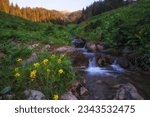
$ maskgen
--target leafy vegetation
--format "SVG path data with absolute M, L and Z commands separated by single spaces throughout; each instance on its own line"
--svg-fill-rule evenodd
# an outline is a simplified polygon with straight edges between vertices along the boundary
M 54 54 L 50 55 L 49 53 L 45 52 L 43 53 L 39 53 L 38 56 L 38 60 L 33 63 L 28 63 L 24 66 L 21 65 L 22 59 L 20 58 L 17 59 L 18 64 L 14 70 L 14 76 L 17 77 L 13 80 L 17 82 L 14 85 L 16 92 L 21 93 L 26 89 L 34 89 L 42 91 L 45 95 L 47 99 L 53 99 L 54 94 L 55 95 L 59 95 L 65 92 L 68 87 L 76 78 L 75 73 L 72 68 L 71 65 L 71 63 L 68 57 L 62 54 L 63 55 L 56 55 Z
M 82 23 L 75 28 L 75 34 L 85 37 L 89 40 L 102 40 L 104 41 L 106 46 L 109 47 L 113 47 L 122 49 L 127 48 L 130 50 L 143 53 L 150 54 L 150 49 L 149 44 L 150 46 L 149 40 L 150 32 L 150 8 L 149 10 L 150 5 L 150 1 L 148 0 L 141 0 L 133 4 L 104 13 L 91 18 Z

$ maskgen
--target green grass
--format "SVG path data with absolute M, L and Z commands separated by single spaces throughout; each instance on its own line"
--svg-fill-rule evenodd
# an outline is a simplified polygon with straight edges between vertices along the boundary
M 73 34 L 75 35 L 82 36 L 88 39 L 89 40 L 97 40 L 95 41 L 102 39 L 107 47 L 114 47 L 118 48 L 123 49 L 127 47 L 132 50 L 137 52 L 148 53 L 150 54 L 150 44 L 149 40 L 150 34 L 150 1 L 148 0 L 141 0 L 136 3 L 113 10 L 91 18 L 82 23 L 75 28 Z
M 71 39 L 70 29 L 74 26 L 68 25 L 65 26 L 56 24 L 48 23 L 34 23 L 30 21 L 24 20 L 24 19 L 0 12 L 0 55 L 2 52 L 5 56 L 0 58 L 0 91 L 4 89 L 5 87 L 9 86 L 13 89 L 8 93 L 10 94 L 16 94 L 15 99 L 24 99 L 23 92 L 24 89 L 25 91 L 25 86 L 26 83 L 20 87 L 19 86 L 21 85 L 17 84 L 17 81 L 14 76 L 14 69 L 16 66 L 16 59 L 19 57 L 26 59 L 35 51 L 37 51 L 38 50 L 30 49 L 29 46 L 32 42 L 37 42 L 41 44 L 47 44 L 60 46 L 62 45 L 66 45 L 70 44 L 70 37 Z M 69 62 L 64 65 L 63 68 L 65 69 L 69 69 L 67 70 L 71 72 L 64 74 L 65 78 L 69 78 L 66 80 L 69 80 L 68 83 L 64 82 L 64 80 L 58 82 L 57 84 L 63 85 L 63 83 L 66 83 L 65 85 L 60 87 L 61 88 L 54 88 L 53 91 L 55 93 L 60 94 L 66 90 L 68 85 L 73 79 L 74 77 L 73 78 L 75 72 L 70 70 L 71 64 L 70 66 L 70 60 L 66 58 L 64 62 L 69 61 Z M 43 87 L 46 85 L 44 84 L 40 86 L 34 85 L 34 83 L 28 87 L 26 87 L 27 88 L 39 89 L 41 91 L 45 94 L 47 99 L 52 99 L 52 97 L 53 93 L 48 92 L 47 87 Z M 53 66 L 57 66 L 57 62 L 53 63 Z M 52 76 L 58 78 L 60 78 L 58 76 L 54 75 Z M 27 75 L 25 70 L 24 75 L 25 76 Z M 55 90 L 61 89 L 60 92 Z M 28 65 L 31 66 L 33 65 Z M 35 87 L 30 87 L 33 86 Z M 44 91 L 42 90 L 45 89 Z M 2 95 L 1 93 L 0 96 Z M 8 98 L 3 98 L 6 99 Z

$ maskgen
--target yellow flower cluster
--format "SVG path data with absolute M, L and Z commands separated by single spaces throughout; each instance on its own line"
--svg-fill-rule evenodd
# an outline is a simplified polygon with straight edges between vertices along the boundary
M 51 58 L 55 58 L 56 56 L 57 55 L 53 54 L 52 53 Z
M 60 58 L 64 58 L 65 56 L 65 54 L 62 54 Z
M 59 74 L 63 74 L 64 72 L 64 70 L 63 69 L 59 69 L 58 72 Z
M 15 68 L 15 72 L 18 72 L 20 70 L 17 68 Z
M 38 63 L 34 63 L 34 67 L 36 68 L 40 66 L 40 63 L 36 62 Z
M 16 71 L 15 76 L 17 78 L 18 78 L 22 75 L 19 73 L 19 68 L 15 68 L 15 73 Z
M 35 79 L 36 78 L 37 70 L 34 70 L 30 72 L 30 77 L 31 79 Z
M 21 58 L 17 58 L 16 62 L 17 61 L 18 62 L 22 62 L 22 59 Z
M 62 60 L 61 62 L 61 59 L 58 59 L 57 62 L 59 64 L 61 64 Z
M 46 70 L 48 74 L 49 73 L 52 71 L 49 69 Z
M 59 96 L 58 95 L 54 95 L 53 98 L 53 100 L 58 100 L 59 98 Z
M 49 61 L 48 59 L 44 59 L 43 61 L 44 65 L 47 65 Z
M 15 75 L 16 78 L 19 78 L 21 76 L 20 73 L 17 72 Z

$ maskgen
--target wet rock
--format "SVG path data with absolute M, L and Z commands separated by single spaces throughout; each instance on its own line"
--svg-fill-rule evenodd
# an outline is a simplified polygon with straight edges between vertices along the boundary
M 116 95 L 114 99 L 117 100 L 143 100 L 144 98 L 139 94 L 137 90 L 132 84 L 128 83 L 127 84 L 121 85 L 119 89 L 117 91 Z
M 69 46 L 64 46 L 59 48 L 58 48 L 53 52 L 60 53 L 69 54 L 75 52 L 76 51 L 75 47 Z
M 83 48 L 85 46 L 86 42 L 86 40 L 82 38 L 76 37 L 72 39 L 72 43 L 76 46 L 75 47 L 79 48 Z
M 80 52 L 75 52 L 71 54 L 70 53 L 71 60 L 72 58 L 72 63 L 73 67 L 77 67 L 84 68 L 87 66 L 89 61 L 87 57 L 82 54 L 84 53 Z
M 114 56 L 117 56 L 122 53 L 118 50 L 113 48 L 109 48 L 109 49 L 102 50 L 102 53 L 107 54 Z
M 109 65 L 113 63 L 113 58 L 111 56 L 107 55 L 101 55 L 96 57 L 97 61 L 96 59 L 98 66 L 100 66 L 101 67 Z
M 129 63 L 128 59 L 124 57 L 120 57 L 119 59 L 118 57 L 117 64 L 119 64 L 121 67 L 125 68 L 129 68 Z
M 104 46 L 100 44 L 96 44 L 96 49 L 99 53 L 100 52 L 104 49 Z
M 127 55 L 133 52 L 127 47 L 125 47 L 122 51 L 123 55 Z
M 80 90 L 80 94 L 81 96 L 86 95 L 88 94 L 88 90 L 84 87 L 81 87 Z
M 96 82 L 97 84 L 101 84 L 102 82 L 102 80 L 97 80 Z
M 87 50 L 90 52 L 96 52 L 96 50 L 97 48 L 95 43 L 93 42 L 87 42 L 86 45 Z
M 45 95 L 41 92 L 36 90 L 32 90 L 28 89 L 30 90 L 25 90 L 24 93 L 25 95 L 27 100 L 44 100 L 45 99 Z
M 60 99 L 63 100 L 77 100 L 77 97 L 74 95 L 73 95 L 71 91 L 66 92 L 65 94 L 61 95 Z

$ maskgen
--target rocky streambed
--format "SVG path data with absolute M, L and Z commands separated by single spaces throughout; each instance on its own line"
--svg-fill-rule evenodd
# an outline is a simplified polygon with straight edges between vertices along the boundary
M 132 65 L 130 61 L 123 55 L 119 53 L 121 52 L 114 50 L 116 49 L 105 49 L 103 45 L 103 43 L 85 43 L 85 41 L 84 41 L 76 39 L 72 41 L 74 42 L 75 47 L 65 47 L 57 49 L 57 50 L 61 50 L 62 54 L 64 52 L 69 55 L 72 59 L 74 69 L 79 73 L 82 78 L 82 83 L 76 83 L 70 90 L 70 94 L 74 96 L 78 99 L 87 100 L 119 100 L 133 100 L 150 99 L 150 74 L 147 70 L 147 72 L 141 70 L 137 66 Z M 136 66 L 137 68 L 135 71 Z M 68 99 L 70 98 L 65 98 Z

